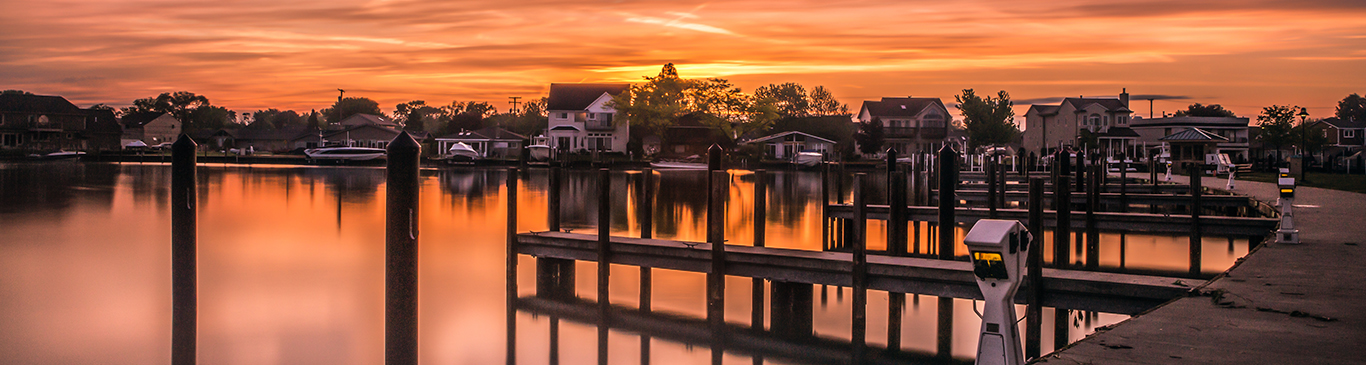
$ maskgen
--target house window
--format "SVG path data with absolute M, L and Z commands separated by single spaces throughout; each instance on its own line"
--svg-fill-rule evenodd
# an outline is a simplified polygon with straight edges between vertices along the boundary
M 587 119 L 590 120 L 596 120 L 596 113 L 587 113 Z
M 1354 138 L 1354 133 L 1355 131 L 1351 129 L 1346 129 L 1344 130 L 1343 131 L 1343 138 Z
M 1123 125 L 1127 124 L 1128 118 L 1127 116 L 1121 116 L 1119 117 L 1118 118 L 1118 124 Z
M 1110 120 L 1109 116 L 1108 115 L 1103 117 L 1103 123 L 1106 125 L 1108 125 Z
M 560 112 L 558 118 L 563 119 L 567 119 L 568 117 L 568 113 L 564 112 L 561 113 Z
M 4 134 L 3 137 L 2 143 L 1 145 L 5 147 L 16 147 L 19 143 L 19 135 L 13 134 Z
M 1100 117 L 1097 115 L 1091 115 L 1088 119 L 1087 125 L 1094 126 L 1099 126 L 1100 124 Z
M 1322 132 L 1322 136 L 1325 138 L 1327 138 L 1327 129 L 1323 129 Z

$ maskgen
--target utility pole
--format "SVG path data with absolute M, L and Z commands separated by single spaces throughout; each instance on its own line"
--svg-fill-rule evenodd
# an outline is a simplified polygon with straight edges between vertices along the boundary
M 509 114 L 513 114 L 517 112 L 519 110 L 518 107 L 519 102 L 518 100 L 522 97 L 514 96 L 510 96 L 512 97 L 508 97 L 512 100 L 508 103 L 512 104 L 512 109 Z

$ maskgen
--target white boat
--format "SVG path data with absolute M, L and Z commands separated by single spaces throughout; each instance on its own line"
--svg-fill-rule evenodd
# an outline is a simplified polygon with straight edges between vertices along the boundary
M 457 142 L 448 149 L 446 157 L 450 161 L 472 161 L 481 159 L 482 157 L 479 153 L 470 146 L 462 142 Z
M 529 159 L 533 161 L 543 161 L 549 159 L 551 150 L 551 147 L 547 145 L 531 145 L 527 147 L 529 155 Z
M 823 155 L 818 152 L 798 152 L 794 157 L 793 162 L 797 165 L 807 167 L 811 167 L 820 164 L 823 160 Z
M 324 147 L 324 148 L 305 149 L 304 153 L 309 159 L 317 161 L 362 161 L 373 160 L 385 156 L 387 150 L 376 148 L 352 147 Z
M 709 166 L 705 163 L 677 162 L 661 161 L 659 162 L 653 162 L 650 164 L 652 168 L 663 170 L 706 170 Z
M 75 151 L 58 151 L 46 154 L 29 154 L 30 159 L 47 160 L 77 159 L 86 154 L 85 152 Z

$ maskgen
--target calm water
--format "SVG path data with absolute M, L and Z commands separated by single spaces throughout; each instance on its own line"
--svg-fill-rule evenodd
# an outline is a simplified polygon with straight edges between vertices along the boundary
M 384 226 L 384 171 L 380 168 L 211 166 L 200 166 L 199 299 L 199 360 L 205 364 L 374 364 L 383 362 Z M 170 320 L 169 166 L 157 164 L 0 164 L 0 359 L 7 363 L 44 364 L 169 364 Z M 505 172 L 498 170 L 423 171 L 420 219 L 421 360 L 425 363 L 503 364 L 506 349 L 505 240 Z M 819 250 L 821 233 L 818 174 L 775 171 L 769 183 L 768 246 Z M 700 172 L 659 172 L 655 237 L 700 241 L 704 236 L 704 181 Z M 697 319 L 705 318 L 704 275 L 654 270 L 653 309 Z M 1182 272 L 1187 262 L 1185 237 L 1128 236 L 1124 266 Z M 902 348 L 910 353 L 936 353 L 940 307 L 935 297 L 910 296 L 903 311 Z M 565 184 L 564 226 L 587 234 L 597 229 L 595 172 L 571 172 Z M 816 287 L 815 331 L 819 337 L 847 340 L 850 335 L 849 290 Z M 751 245 L 753 204 L 753 174 L 737 170 L 732 180 L 726 233 L 731 244 Z M 549 317 L 518 311 L 516 322 L 518 364 L 541 364 L 550 362 Z M 596 326 L 560 319 L 558 360 L 566 365 L 597 362 Z M 519 231 L 545 231 L 546 170 L 531 170 L 519 186 Z M 638 172 L 614 172 L 612 234 L 639 235 L 635 216 Z M 968 360 L 974 355 L 979 324 L 970 300 L 952 300 L 951 356 Z M 658 364 L 711 363 L 708 347 L 652 339 L 650 362 Z M 1205 243 L 1205 267 L 1218 273 L 1247 251 L 1246 243 L 1211 239 Z M 868 342 L 876 348 L 886 344 L 887 293 L 872 291 L 869 296 Z M 638 270 L 622 266 L 613 269 L 611 301 L 626 306 L 638 305 Z M 748 324 L 750 280 L 728 278 L 727 321 Z M 639 333 L 610 331 L 609 363 L 640 363 Z M 1077 340 L 1096 327 L 1119 322 L 1127 316 L 1073 312 L 1069 339 Z M 578 296 L 595 301 L 595 264 L 578 264 Z M 519 274 L 521 296 L 534 294 L 534 259 L 521 257 Z M 1101 266 L 1119 267 L 1118 238 L 1107 236 Z M 870 248 L 880 249 L 884 226 L 870 223 Z M 726 363 L 750 363 L 749 354 L 725 354 Z M 1053 347 L 1051 326 L 1045 325 L 1043 348 Z M 1053 323 L 1052 311 L 1045 311 L 1044 323 Z

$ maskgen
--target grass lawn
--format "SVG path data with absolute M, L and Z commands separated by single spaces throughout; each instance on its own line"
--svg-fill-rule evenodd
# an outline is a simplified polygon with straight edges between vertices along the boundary
M 1307 182 L 1297 180 L 1297 184 L 1307 186 L 1330 189 L 1347 191 L 1366 194 L 1366 175 L 1358 174 L 1347 175 L 1341 174 L 1332 174 L 1308 172 L 1306 176 Z M 1239 173 L 1234 177 L 1238 180 L 1243 180 L 1275 183 L 1277 179 L 1277 174 L 1269 172 L 1258 172 L 1256 173 Z

